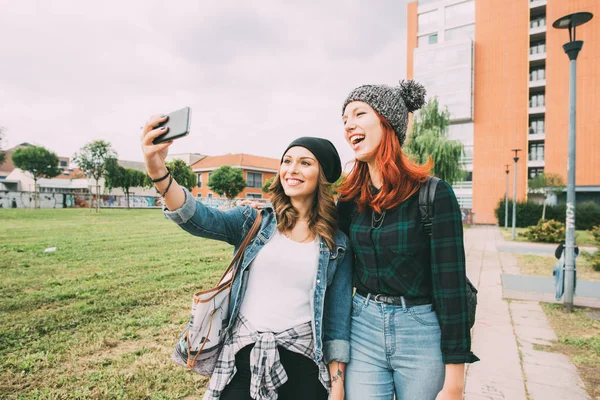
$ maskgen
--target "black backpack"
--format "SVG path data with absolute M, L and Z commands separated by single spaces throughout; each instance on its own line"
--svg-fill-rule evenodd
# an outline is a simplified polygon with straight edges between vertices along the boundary
M 440 179 L 435 177 L 429 177 L 425 183 L 420 186 L 419 193 L 419 210 L 424 231 L 431 237 L 432 223 L 435 215 L 434 210 L 434 203 L 436 188 Z M 477 302 L 477 290 L 468 278 L 466 276 L 466 287 L 468 308 L 469 326 L 474 327 Z

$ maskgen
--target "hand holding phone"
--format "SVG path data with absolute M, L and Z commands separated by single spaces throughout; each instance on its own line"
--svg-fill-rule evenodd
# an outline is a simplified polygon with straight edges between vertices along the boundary
M 190 107 L 186 107 L 179 110 L 167 114 L 167 119 L 153 128 L 155 129 L 165 127 L 166 133 L 158 136 L 153 140 L 152 144 L 159 144 L 183 137 L 189 134 L 190 129 L 191 111 Z

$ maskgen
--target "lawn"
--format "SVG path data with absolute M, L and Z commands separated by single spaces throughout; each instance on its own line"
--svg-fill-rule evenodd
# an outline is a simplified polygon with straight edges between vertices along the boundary
M 600 320 L 600 311 L 576 307 L 572 313 L 564 313 L 562 305 L 554 304 L 543 304 L 543 308 L 559 340 L 549 348 L 542 348 L 546 350 L 555 351 L 568 355 L 577 368 L 589 394 L 592 399 L 600 399 L 600 376 L 598 372 L 600 368 Z
M 546 256 L 525 254 L 515 254 L 522 275 L 530 275 L 552 277 L 552 272 L 557 261 L 555 257 L 551 255 Z M 577 276 L 577 280 L 591 280 L 600 281 L 600 272 L 593 269 L 590 261 L 585 259 L 582 255 L 576 258 Z
M 176 365 L 170 359 L 171 350 L 188 317 L 193 292 L 213 285 L 230 259 L 232 248 L 228 245 L 195 237 L 185 232 L 164 217 L 160 210 L 101 210 L 100 215 L 87 209 L 41 210 L 0 210 L 0 398 L 15 399 L 117 398 L 134 399 L 200 398 L 207 380 Z M 53 247 L 57 251 L 45 253 L 45 249 Z
M 588 246 L 597 247 L 598 245 L 590 232 L 585 230 L 575 230 L 575 243 L 580 246 Z M 512 241 L 512 228 L 504 229 L 504 227 L 500 225 L 500 231 L 506 241 Z M 515 242 L 528 242 L 528 239 L 518 234 L 525 232 L 526 228 L 516 228 L 516 235 Z

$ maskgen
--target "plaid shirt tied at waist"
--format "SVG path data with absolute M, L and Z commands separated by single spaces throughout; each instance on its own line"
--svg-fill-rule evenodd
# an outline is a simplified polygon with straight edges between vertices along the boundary
M 253 399 L 260 400 L 274 400 L 278 398 L 277 389 L 289 379 L 279 359 L 278 345 L 314 360 L 314 345 L 311 322 L 303 324 L 278 333 L 266 332 L 258 333 L 241 314 L 239 316 L 233 328 L 225 339 L 224 344 L 208 387 L 204 395 L 203 400 L 214 400 L 219 399 L 224 389 L 233 378 L 236 372 L 235 361 L 235 356 L 240 349 L 255 343 L 250 355 L 251 379 L 250 394 Z M 319 364 L 319 380 L 328 391 L 330 387 L 329 372 L 325 364 L 322 360 Z

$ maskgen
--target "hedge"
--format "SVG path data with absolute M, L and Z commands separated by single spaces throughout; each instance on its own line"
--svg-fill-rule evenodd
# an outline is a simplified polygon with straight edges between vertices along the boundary
M 585 230 L 592 229 L 593 226 L 600 225 L 600 205 L 593 202 L 585 202 L 576 205 L 576 229 Z M 521 202 L 517 201 L 516 218 L 516 227 L 524 227 L 535 226 L 542 217 L 543 205 L 530 202 Z M 566 204 L 561 204 L 557 206 L 546 206 L 546 220 L 552 219 L 557 221 L 564 222 L 566 218 Z M 505 217 L 505 203 L 503 198 L 495 210 L 495 214 L 498 219 L 499 226 L 504 226 Z M 512 200 L 509 199 L 508 222 L 509 226 L 512 226 Z

